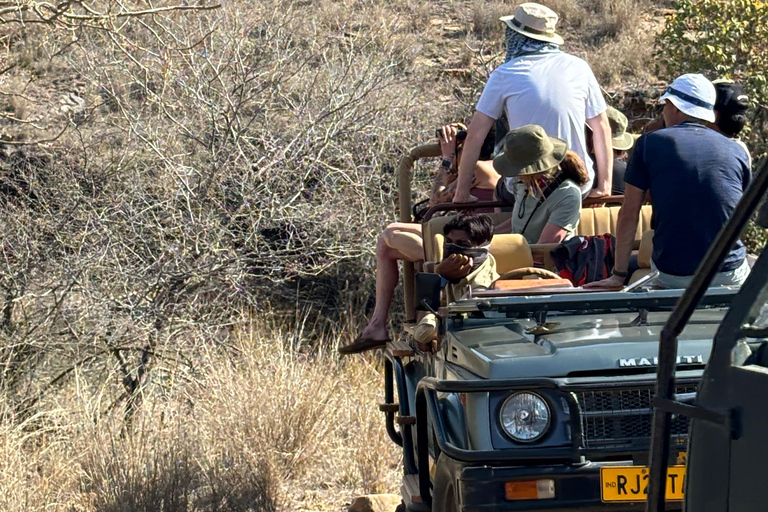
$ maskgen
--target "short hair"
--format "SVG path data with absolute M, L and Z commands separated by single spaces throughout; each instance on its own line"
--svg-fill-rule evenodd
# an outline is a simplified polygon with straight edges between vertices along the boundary
M 745 113 L 724 112 L 718 112 L 717 125 L 721 132 L 728 137 L 736 137 L 742 130 L 748 121 L 748 119 Z
M 484 214 L 475 214 L 461 213 L 449 221 L 444 227 L 443 234 L 447 235 L 454 230 L 461 230 L 466 232 L 470 241 L 476 246 L 483 245 L 491 241 L 493 234 L 493 223 L 490 217 Z

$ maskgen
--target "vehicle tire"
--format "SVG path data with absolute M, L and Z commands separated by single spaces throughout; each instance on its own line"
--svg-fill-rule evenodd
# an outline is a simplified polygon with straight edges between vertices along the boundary
M 456 463 L 443 454 L 440 454 L 436 463 L 432 494 L 433 498 L 432 503 L 432 512 L 456 512 L 460 509 L 456 499 L 456 474 L 454 467 Z

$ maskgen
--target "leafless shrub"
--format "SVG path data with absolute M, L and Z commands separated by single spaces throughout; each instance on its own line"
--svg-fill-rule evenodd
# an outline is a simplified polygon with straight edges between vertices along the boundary
M 653 42 L 656 32 L 652 27 L 635 27 L 622 30 L 615 38 L 604 40 L 599 44 L 589 46 L 589 62 L 600 84 L 607 88 L 617 86 L 624 82 L 639 89 L 656 81 L 654 70 L 654 47 Z
M 483 0 L 477 0 L 473 5 L 472 15 L 473 31 L 476 36 L 480 38 L 491 38 L 502 41 L 504 33 L 504 25 L 499 20 L 500 17 L 507 15 L 514 14 L 514 7 L 508 4 L 502 2 Z
M 120 387 L 111 407 L 120 406 L 130 421 L 143 400 L 141 390 L 166 358 L 184 358 L 185 348 L 172 342 L 193 323 L 206 324 L 214 337 L 227 330 L 232 312 L 248 306 L 256 312 L 281 301 L 294 305 L 322 295 L 332 312 L 369 283 L 371 242 L 393 212 L 394 152 L 414 144 L 404 136 L 423 124 L 416 90 L 409 78 L 416 28 L 402 5 L 389 6 L 399 15 L 376 3 L 361 12 L 353 1 L 324 4 L 319 14 L 310 6 L 280 0 L 247 7 L 234 3 L 221 8 L 189 10 L 168 2 L 145 10 L 137 4 L 62 6 L 53 18 L 27 3 L 15 15 L 38 21 L 54 64 L 74 76 L 62 86 L 76 97 L 77 109 L 59 109 L 57 98 L 45 98 L 41 84 L 65 77 L 37 77 L 19 63 L 5 75 L 26 84 L 29 95 L 38 99 L 30 115 L 41 117 L 33 140 L 7 147 L 0 157 L 3 215 L 9 219 L 1 228 L 0 321 L 6 342 L 0 352 L 0 385 L 15 391 L 17 412 L 31 415 L 40 399 L 83 369 L 105 377 L 118 374 Z M 385 17 L 396 20 L 387 26 L 376 21 Z

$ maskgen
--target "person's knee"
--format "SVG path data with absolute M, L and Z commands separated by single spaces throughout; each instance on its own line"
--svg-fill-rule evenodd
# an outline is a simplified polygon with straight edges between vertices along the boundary
M 391 248 L 394 244 L 394 240 L 398 231 L 398 227 L 394 224 L 389 224 L 384 230 L 379 238 L 379 242 L 382 242 Z
M 378 256 L 384 256 L 389 252 L 390 248 L 387 241 L 387 231 L 385 230 L 379 237 L 377 241 L 376 251 Z

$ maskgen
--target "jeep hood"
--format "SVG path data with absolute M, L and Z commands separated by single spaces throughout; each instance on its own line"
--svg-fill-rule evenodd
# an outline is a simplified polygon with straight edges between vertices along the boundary
M 491 326 L 472 327 L 469 323 L 464 329 L 449 332 L 443 342 L 448 343 L 446 355 L 447 361 L 457 364 L 482 378 L 555 377 L 600 376 L 603 371 L 607 376 L 655 368 L 661 331 L 670 312 L 650 312 L 645 325 L 633 325 L 638 316 L 636 312 L 619 313 L 550 316 L 546 325 L 548 329 L 538 334 L 528 333 L 536 324 L 531 320 L 513 320 Z M 708 359 L 714 335 L 727 309 L 719 308 L 696 311 L 679 338 L 679 365 L 704 365 Z

